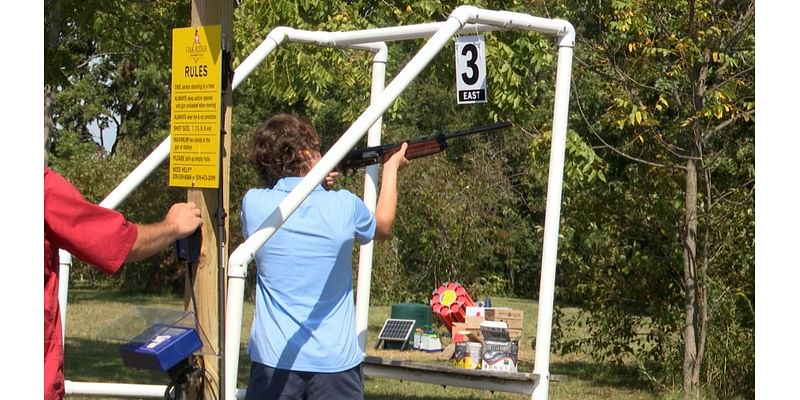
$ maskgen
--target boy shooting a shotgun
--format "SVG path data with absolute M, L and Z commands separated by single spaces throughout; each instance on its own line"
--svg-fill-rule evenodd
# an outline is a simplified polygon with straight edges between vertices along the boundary
M 252 362 L 246 399 L 287 398 L 328 399 L 363 399 L 361 367 L 363 356 L 357 341 L 352 276 L 352 248 L 354 239 L 361 243 L 390 238 L 397 202 L 397 174 L 408 162 L 405 156 L 406 143 L 383 163 L 381 189 L 374 215 L 359 197 L 345 190 L 326 190 L 320 184 L 263 247 L 256 252 L 256 303 L 248 350 Z M 250 159 L 265 187 L 249 189 L 242 201 L 241 218 L 244 238 L 251 236 L 280 203 L 321 158 L 317 132 L 308 120 L 287 114 L 279 114 L 264 122 L 253 135 Z M 325 182 L 329 187 L 334 175 L 329 175 Z

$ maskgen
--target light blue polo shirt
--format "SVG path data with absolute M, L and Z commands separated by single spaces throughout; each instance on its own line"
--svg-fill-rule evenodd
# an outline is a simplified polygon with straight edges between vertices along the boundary
M 275 368 L 324 373 L 339 372 L 355 367 L 362 362 L 362 354 L 358 345 L 355 324 L 352 266 L 353 238 L 363 244 L 373 239 L 376 227 L 375 218 L 360 198 L 345 190 L 327 191 L 319 184 L 310 195 L 256 254 L 257 278 L 255 313 L 248 346 L 250 360 Z M 273 189 L 251 189 L 245 195 L 242 202 L 241 218 L 244 237 L 252 235 L 302 178 L 287 177 L 279 180 Z

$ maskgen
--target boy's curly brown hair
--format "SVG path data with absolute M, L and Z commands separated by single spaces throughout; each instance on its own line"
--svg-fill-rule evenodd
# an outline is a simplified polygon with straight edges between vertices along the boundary
M 279 179 L 284 177 L 303 176 L 309 171 L 308 159 L 303 156 L 304 152 L 320 150 L 319 135 L 308 118 L 283 113 L 275 115 L 263 123 L 255 132 L 252 137 L 249 159 L 263 183 L 268 188 L 273 187 Z

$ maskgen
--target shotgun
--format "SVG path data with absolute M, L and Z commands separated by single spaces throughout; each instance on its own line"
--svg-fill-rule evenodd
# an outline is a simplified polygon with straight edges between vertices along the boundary
M 448 146 L 447 140 L 458 137 L 493 131 L 511 126 L 511 122 L 503 122 L 493 124 L 480 126 L 450 133 L 441 133 L 423 137 L 417 138 L 407 141 L 408 145 L 405 157 L 410 160 L 435 154 L 445 150 Z M 370 165 L 385 162 L 396 152 L 401 148 L 402 143 L 396 143 L 363 148 L 358 150 L 352 150 L 346 155 L 338 165 L 337 170 L 342 172 L 346 175 L 352 174 L 356 169 Z

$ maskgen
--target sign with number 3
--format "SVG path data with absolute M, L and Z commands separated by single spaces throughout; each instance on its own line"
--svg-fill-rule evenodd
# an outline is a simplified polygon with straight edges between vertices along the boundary
M 476 36 L 461 36 L 456 38 L 455 46 L 456 68 L 457 104 L 462 104 L 485 103 L 487 100 L 487 86 L 485 56 L 485 44 L 483 35 Z

